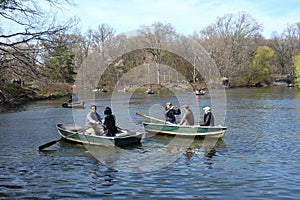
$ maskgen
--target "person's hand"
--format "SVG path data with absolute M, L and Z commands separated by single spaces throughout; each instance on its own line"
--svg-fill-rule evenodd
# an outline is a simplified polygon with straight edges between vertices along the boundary
M 105 125 L 103 125 L 103 130 L 107 130 L 107 126 Z

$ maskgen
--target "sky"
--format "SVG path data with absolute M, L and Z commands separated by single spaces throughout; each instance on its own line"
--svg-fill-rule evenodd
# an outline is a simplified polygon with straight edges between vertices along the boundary
M 90 28 L 95 30 L 99 24 L 106 24 L 115 29 L 117 34 L 133 31 L 139 28 L 143 25 L 149 26 L 155 22 L 169 23 L 175 28 L 177 32 L 186 35 L 192 35 L 194 31 L 198 31 L 211 24 L 216 22 L 217 18 L 225 15 L 231 13 L 236 15 L 239 11 L 243 11 L 249 14 L 259 23 L 263 25 L 263 34 L 265 38 L 270 38 L 274 31 L 280 34 L 288 26 L 300 21 L 300 4 L 298 0 L 180 0 L 92 0 L 86 1 L 78 0 L 73 0 L 76 6 L 68 9 L 63 12 L 66 17 L 78 16 L 80 19 L 79 27 L 84 31 Z

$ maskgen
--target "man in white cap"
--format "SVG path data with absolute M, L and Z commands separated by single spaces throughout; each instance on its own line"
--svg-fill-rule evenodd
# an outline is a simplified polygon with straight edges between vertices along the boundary
M 192 112 L 189 108 L 189 105 L 188 104 L 184 104 L 183 107 L 183 108 L 185 112 L 179 124 L 180 125 L 188 125 L 193 126 L 194 124 L 194 117 Z
M 204 116 L 203 123 L 200 123 L 200 126 L 214 126 L 214 117 L 212 113 L 211 114 L 211 110 L 210 107 L 205 107 L 203 108 L 204 112 Z

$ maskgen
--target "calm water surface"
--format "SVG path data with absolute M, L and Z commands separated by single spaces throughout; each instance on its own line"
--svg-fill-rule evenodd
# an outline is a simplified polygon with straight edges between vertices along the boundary
M 277 87 L 279 88 L 245 89 L 232 89 L 226 90 L 227 103 L 225 125 L 228 129 L 224 138 L 218 141 L 213 149 L 203 150 L 203 140 L 194 141 L 189 147 L 176 146 L 171 149 L 169 144 L 173 139 L 164 136 L 144 138 L 142 145 L 130 148 L 113 150 L 101 149 L 101 153 L 97 160 L 84 146 L 60 142 L 44 151 L 38 151 L 38 146 L 59 138 L 55 125 L 57 123 L 74 123 L 72 109 L 61 108 L 62 100 L 36 102 L 16 109 L 11 109 L 0 114 L 1 153 L 0 199 L 72 199 L 76 198 L 101 199 L 162 199 L 166 198 L 197 199 L 299 199 L 300 187 L 300 91 L 295 88 Z M 134 112 L 142 112 L 148 114 L 167 101 L 177 102 L 177 98 L 169 94 L 151 95 L 136 94 L 130 98 L 129 107 L 129 113 L 134 124 L 129 126 L 125 119 L 116 111 L 119 126 L 139 130 L 143 130 L 141 122 L 147 119 L 136 116 Z M 211 104 L 209 96 L 196 97 L 191 94 L 181 94 L 186 102 L 197 101 L 201 107 Z M 110 104 L 109 94 L 98 95 L 96 102 L 101 115 L 104 107 Z M 75 112 L 85 114 L 89 110 L 86 108 Z M 123 106 L 121 93 L 117 105 Z M 114 165 L 109 165 L 109 160 L 104 156 L 108 152 L 110 160 Z

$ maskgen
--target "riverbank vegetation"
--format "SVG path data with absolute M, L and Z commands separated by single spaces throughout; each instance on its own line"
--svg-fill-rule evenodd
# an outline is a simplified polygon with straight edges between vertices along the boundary
M 156 22 L 150 25 L 141 25 L 133 37 L 125 34 L 116 34 L 116 30 L 108 24 L 99 24 L 96 28 L 81 32 L 76 18 L 61 22 L 54 13 L 63 7 L 74 6 L 70 1 L 59 0 L 31 1 L 18 1 L 6 0 L 0 2 L 0 16 L 2 23 L 0 29 L 0 73 L 1 79 L 0 102 L 8 102 L 12 99 L 23 99 L 46 98 L 52 95 L 62 95 L 71 92 L 72 86 L 79 70 L 89 56 L 96 54 L 101 60 L 110 61 L 105 67 L 105 73 L 95 82 L 88 83 L 90 88 L 100 88 L 104 86 L 113 89 L 118 80 L 136 66 L 144 66 L 147 71 L 142 71 L 138 74 L 131 74 L 126 76 L 124 88 L 131 87 L 146 78 L 144 72 L 150 80 L 155 80 L 154 84 L 158 85 L 165 84 L 177 84 L 185 82 L 192 83 L 194 87 L 205 86 L 203 75 L 199 71 L 210 71 L 209 66 L 204 66 L 205 61 L 197 61 L 203 59 L 196 54 L 192 55 L 185 55 L 186 50 L 193 48 L 197 48 L 190 45 L 185 41 L 193 41 L 203 47 L 215 64 L 221 76 L 225 78 L 227 86 L 262 86 L 282 83 L 287 84 L 299 84 L 300 69 L 299 65 L 300 47 L 300 23 L 289 25 L 280 33 L 275 32 L 269 40 L 262 36 L 263 25 L 258 22 L 253 15 L 243 12 L 239 12 L 235 14 L 228 14 L 219 17 L 207 27 L 198 27 L 196 21 L 194 34 L 187 36 L 177 33 L 172 24 Z M 164 49 L 166 44 L 177 52 L 182 52 L 180 56 Z M 9 30 L 3 26 L 6 22 L 14 25 L 15 29 Z M 216 77 L 211 77 L 217 87 L 223 82 Z M 122 52 L 127 49 L 136 49 L 115 57 L 111 55 L 118 55 L 118 49 Z M 50 8 L 45 11 L 43 3 L 47 3 Z M 166 68 L 161 66 L 170 66 L 173 70 Z M 147 46 L 149 48 L 137 48 Z M 187 62 L 191 59 L 195 62 Z

